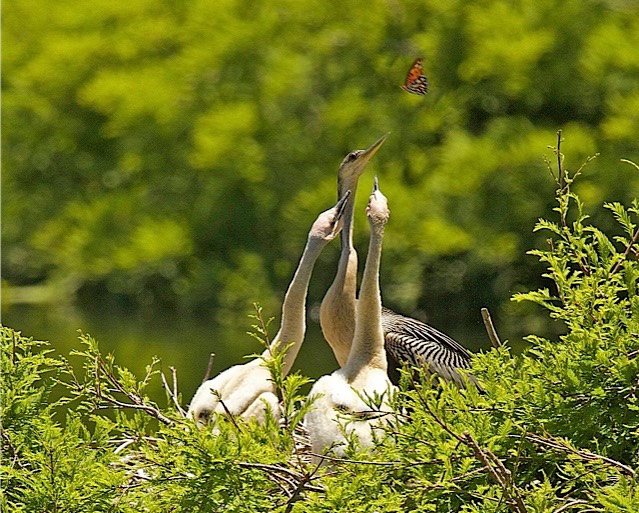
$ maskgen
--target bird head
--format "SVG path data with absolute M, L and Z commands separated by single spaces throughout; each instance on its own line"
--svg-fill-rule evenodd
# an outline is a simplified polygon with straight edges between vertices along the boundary
M 338 173 L 338 190 L 341 196 L 343 190 L 348 189 L 353 189 L 357 181 L 364 171 L 369 161 L 385 141 L 389 134 L 386 134 L 381 137 L 366 150 L 356 150 L 347 154 L 340 165 Z
M 371 193 L 366 211 L 367 216 L 372 226 L 384 226 L 388 221 L 390 214 L 387 199 L 380 190 L 377 177 L 375 177 L 372 193 Z
M 346 203 L 351 194 L 351 190 L 347 190 L 342 196 L 334 207 L 320 214 L 314 223 L 309 233 L 309 238 L 314 239 L 320 239 L 328 242 L 334 239 L 340 232 L 342 228 L 342 219 L 345 209 Z

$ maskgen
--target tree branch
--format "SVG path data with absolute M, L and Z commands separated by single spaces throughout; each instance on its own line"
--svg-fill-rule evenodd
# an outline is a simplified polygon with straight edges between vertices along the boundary
M 631 250 L 636 243 L 639 238 L 639 227 L 638 227 L 628 245 L 625 250 L 623 254 L 615 265 L 610 274 L 614 274 L 618 271 L 622 264 L 627 258 Z
M 169 396 L 176 407 L 179 413 L 184 417 L 186 417 L 186 411 L 182 407 L 179 402 L 179 398 L 177 380 L 177 372 L 175 367 L 169 366 L 172 373 L 173 388 L 170 387 L 163 372 L 161 373 L 161 377 L 163 385 Z
M 583 459 L 591 461 L 596 460 L 600 460 L 618 469 L 623 473 L 633 478 L 636 478 L 636 472 L 631 468 L 617 461 L 602 455 L 599 455 L 583 449 L 575 449 L 564 443 L 560 440 L 552 437 L 544 437 L 530 433 L 526 433 L 525 437 L 533 442 L 543 446 L 577 455 Z
M 513 481 L 511 472 L 504 466 L 502 461 L 488 449 L 482 449 L 467 430 L 463 434 L 464 443 L 472 449 L 477 460 L 484 466 L 495 483 L 501 487 L 507 498 L 507 503 L 514 513 L 527 513 L 527 508 Z
M 496 331 L 489 312 L 487 308 L 481 308 L 481 312 L 482 318 L 490 340 L 494 348 L 498 348 L 503 345 Z

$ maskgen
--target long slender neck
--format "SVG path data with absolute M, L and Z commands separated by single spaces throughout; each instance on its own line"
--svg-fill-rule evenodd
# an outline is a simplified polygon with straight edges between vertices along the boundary
M 354 192 L 348 200 L 344 214 L 344 227 L 341 236 L 341 251 L 336 275 L 333 284 L 337 287 L 336 294 L 343 297 L 342 301 L 355 301 L 356 296 L 358 259 L 356 251 L 353 244 L 353 228 Z
M 358 259 L 357 254 L 353 246 L 353 231 L 354 203 L 357 186 L 357 180 L 353 183 L 340 183 L 337 196 L 342 197 L 347 190 L 351 190 L 351 194 L 347 200 L 343 215 L 343 226 L 341 234 L 341 252 L 335 277 L 322 302 L 320 310 L 320 323 L 324 336 L 332 349 L 340 367 L 344 366 L 348 358 L 354 333 Z
M 343 228 L 341 233 L 342 253 L 344 253 L 345 248 L 349 250 L 353 248 L 353 235 L 354 227 L 353 227 L 355 200 L 357 189 L 357 179 L 354 183 L 340 184 L 338 191 L 339 200 L 347 190 L 352 191 L 345 206 L 343 217 Z
M 355 332 L 351 349 L 345 370 L 349 380 L 356 377 L 358 373 L 366 367 L 374 367 L 386 371 L 387 364 L 384 346 L 384 338 L 381 321 L 382 308 L 379 281 L 379 274 L 384 227 L 372 227 L 368 253 L 364 270 L 357 307 Z
M 338 269 L 331 288 L 335 288 L 335 293 L 349 299 L 355 300 L 356 296 L 357 254 L 353 246 L 354 216 L 355 200 L 357 189 L 357 180 L 340 183 L 338 190 L 338 200 L 348 190 L 352 191 L 345 205 L 343 216 L 343 227 L 340 235 L 341 239 L 341 249 L 340 258 L 338 264 Z
M 283 374 L 288 374 L 292 367 L 303 342 L 306 326 L 306 300 L 310 279 L 316 260 L 327 243 L 325 240 L 309 239 L 292 280 L 288 288 L 283 302 L 280 328 L 268 349 L 263 352 L 262 356 L 266 358 L 279 346 L 280 351 L 290 344 L 294 344 L 286 352 L 284 359 Z

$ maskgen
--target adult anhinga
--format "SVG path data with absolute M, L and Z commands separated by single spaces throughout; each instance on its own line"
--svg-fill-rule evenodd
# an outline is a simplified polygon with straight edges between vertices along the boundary
M 358 260 L 356 251 L 353 245 L 353 211 L 358 182 L 369 161 L 386 139 L 388 133 L 376 141 L 369 149 L 350 152 L 343 160 L 338 170 L 338 197 L 342 197 L 345 191 L 351 190 L 344 212 L 344 225 L 341 236 L 342 247 L 336 275 L 322 302 L 320 310 L 320 323 L 325 338 L 331 347 L 339 365 L 343 367 L 348 357 L 354 335 Z M 468 368 L 470 364 L 470 355 L 467 350 L 452 338 L 423 322 L 394 312 L 382 307 L 382 323 L 384 331 L 387 356 L 389 360 L 389 370 L 394 381 L 398 378 L 397 369 L 406 363 L 426 367 L 430 372 L 435 372 L 445 379 L 453 381 L 462 386 L 466 383 L 466 379 L 458 370 Z
M 287 350 L 284 358 L 283 373 L 289 372 L 301 347 L 304 338 L 306 326 L 306 312 L 305 305 L 309 281 L 315 262 L 325 246 L 336 237 L 342 227 L 342 219 L 350 194 L 347 190 L 334 207 L 320 214 L 309 231 L 307 243 L 297 269 L 284 298 L 280 328 L 269 347 L 260 356 L 245 364 L 234 366 L 224 371 L 214 378 L 203 383 L 196 392 L 189 407 L 188 416 L 194 419 L 200 426 L 208 422 L 214 413 L 226 413 L 246 419 L 255 418 L 263 421 L 269 408 L 274 416 L 279 416 L 279 406 L 276 391 L 269 371 L 264 364 L 264 360 L 270 357 L 272 352 L 277 349 L 281 350 L 292 344 Z
M 315 398 L 312 408 L 305 416 L 305 425 L 310 437 L 312 449 L 316 459 L 327 449 L 332 449 L 337 455 L 343 455 L 345 442 L 352 436 L 357 437 L 361 446 L 366 447 L 372 445 L 376 431 L 388 413 L 393 412 L 388 401 L 394 387 L 388 377 L 382 325 L 382 309 L 379 282 L 379 272 L 384 228 L 390 216 L 386 199 L 377 186 L 377 179 L 366 210 L 371 232 L 368 252 L 355 314 L 354 336 L 348 358 L 342 368 L 319 379 L 311 389 L 310 396 Z M 377 402 L 373 411 L 365 398 L 376 398 Z

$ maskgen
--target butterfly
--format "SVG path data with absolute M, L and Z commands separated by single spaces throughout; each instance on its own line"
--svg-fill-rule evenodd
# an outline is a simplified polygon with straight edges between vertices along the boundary
M 410 93 L 420 95 L 424 95 L 428 92 L 429 82 L 427 78 L 423 73 L 422 58 L 417 58 L 409 70 L 406 77 L 405 84 L 400 86 L 403 89 Z

